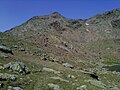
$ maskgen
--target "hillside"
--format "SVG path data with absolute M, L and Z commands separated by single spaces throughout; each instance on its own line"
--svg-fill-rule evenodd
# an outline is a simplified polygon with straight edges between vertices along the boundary
M 13 28 L 3 33 L 0 33 L 0 86 L 1 90 L 59 90 L 120 90 L 120 84 L 119 80 L 120 76 L 120 55 L 119 57 L 120 51 L 120 9 L 114 9 L 114 10 L 99 14 L 88 19 L 70 19 L 63 16 L 57 12 L 48 15 L 42 16 L 35 16 L 30 19 L 21 25 Z

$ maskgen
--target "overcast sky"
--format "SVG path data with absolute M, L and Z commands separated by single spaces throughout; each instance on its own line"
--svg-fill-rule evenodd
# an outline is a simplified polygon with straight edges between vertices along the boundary
M 53 12 L 58 12 L 62 14 L 63 15 L 68 18 L 78 19 L 82 18 L 81 19 L 91 18 L 90 17 L 95 15 L 98 14 L 102 13 L 106 11 L 118 8 L 120 8 L 120 0 L 0 0 L 0 31 L 3 31 L 8 30 L 13 27 L 14 27 L 23 23 L 29 19 L 34 16 L 39 16 L 49 14 Z

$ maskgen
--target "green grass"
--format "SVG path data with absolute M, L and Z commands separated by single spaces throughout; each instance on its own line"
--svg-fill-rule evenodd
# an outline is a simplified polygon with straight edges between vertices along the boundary
M 109 65 L 118 64 L 120 64 L 120 60 L 115 57 L 109 56 L 111 57 L 108 57 L 104 58 L 104 61 L 102 63 Z

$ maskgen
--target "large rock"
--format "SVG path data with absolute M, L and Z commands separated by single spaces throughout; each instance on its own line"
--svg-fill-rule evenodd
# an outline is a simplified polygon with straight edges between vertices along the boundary
M 2 66 L 0 66 L 0 70 L 4 69 L 4 67 Z
M 88 80 L 90 83 L 91 84 L 97 87 L 104 89 L 106 89 L 106 85 L 100 81 L 96 80 Z
M 60 86 L 56 84 L 50 83 L 47 85 L 54 90 L 62 90 L 64 89 L 60 88 Z
M 82 86 L 76 88 L 76 90 L 87 90 L 87 86 L 86 85 L 82 85 Z
M 60 74 L 60 72 L 53 69 L 44 67 L 43 70 L 44 71 L 51 72 L 55 74 Z
M 0 80 L 6 80 L 4 81 L 9 80 L 16 80 L 17 76 L 18 75 L 5 73 L 0 73 Z
M 24 63 L 20 62 L 11 62 L 9 63 L 5 65 L 4 64 L 4 69 L 8 69 L 19 72 L 19 73 L 28 74 L 30 72 L 28 67 L 27 66 L 26 67 Z
M 22 88 L 18 87 L 16 87 L 8 86 L 8 90 L 24 90 Z
M 50 58 L 47 54 L 44 53 L 41 55 L 41 59 L 46 61 L 47 60 L 51 59 Z
M 8 53 L 13 54 L 12 50 L 9 48 L 5 46 L 1 45 L 0 46 L 0 51 L 5 52 L 3 53 Z
M 67 80 L 63 79 L 59 77 L 51 77 L 51 79 L 58 80 L 64 82 L 70 82 Z
M 98 76 L 96 72 L 92 72 L 90 73 L 89 73 L 91 77 L 97 80 L 99 80 Z
M 77 78 L 73 75 L 70 75 L 69 73 L 68 77 L 73 79 Z
M 88 82 L 92 85 L 93 85 L 97 87 L 102 89 L 100 90 L 120 90 L 117 86 L 116 88 L 116 84 L 115 86 L 111 85 L 107 85 L 102 82 L 103 81 L 93 80 L 87 80 L 87 82 Z
M 68 63 L 63 63 L 62 65 L 65 67 L 73 69 L 71 68 L 74 68 L 73 65 L 72 65 Z

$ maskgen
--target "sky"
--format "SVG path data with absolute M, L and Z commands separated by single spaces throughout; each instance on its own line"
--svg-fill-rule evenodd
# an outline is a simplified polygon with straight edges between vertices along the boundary
M 103 13 L 103 12 L 118 8 L 120 8 L 120 0 L 0 0 L 0 32 L 2 32 L 10 29 L 23 23 L 34 16 L 38 16 L 50 14 L 54 12 L 58 12 L 64 16 L 68 18 L 77 19 L 86 19 L 91 17 L 97 14 Z

